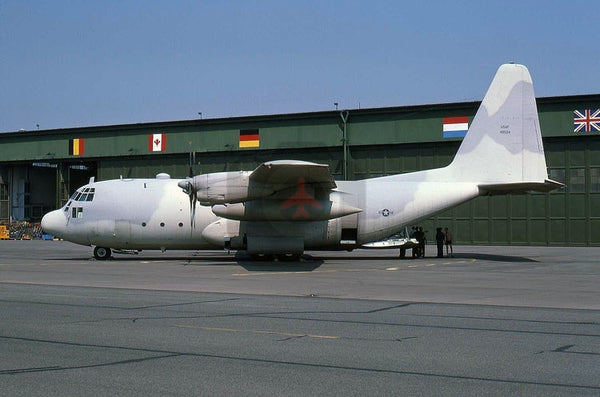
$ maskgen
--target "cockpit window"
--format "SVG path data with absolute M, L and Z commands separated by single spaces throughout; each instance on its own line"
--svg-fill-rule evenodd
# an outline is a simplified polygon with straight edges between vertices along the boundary
M 89 201 L 87 202 L 93 201 L 93 200 L 95 193 L 95 188 L 83 188 L 85 189 L 80 189 L 77 191 L 72 195 L 70 200 L 75 201 Z

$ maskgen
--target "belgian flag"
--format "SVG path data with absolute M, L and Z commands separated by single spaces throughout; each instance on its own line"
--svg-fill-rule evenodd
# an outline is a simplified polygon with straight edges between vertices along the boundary
M 70 155 L 79 156 L 84 154 L 84 139 L 82 138 L 77 138 L 75 139 L 70 139 L 69 142 L 69 153 Z
M 239 147 L 242 148 L 259 147 L 259 129 L 247 129 L 245 130 L 240 130 L 239 139 Z

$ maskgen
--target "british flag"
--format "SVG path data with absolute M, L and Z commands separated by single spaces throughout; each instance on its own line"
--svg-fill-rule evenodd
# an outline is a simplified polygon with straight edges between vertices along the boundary
M 574 132 L 600 132 L 600 109 L 586 109 L 584 110 L 574 110 Z

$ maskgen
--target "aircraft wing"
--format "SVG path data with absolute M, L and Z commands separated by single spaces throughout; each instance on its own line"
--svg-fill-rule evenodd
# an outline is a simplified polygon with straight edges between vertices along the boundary
M 349 194 L 333 191 L 337 186 L 329 170 L 328 165 L 294 160 L 280 160 L 263 163 L 248 175 L 247 181 L 245 189 L 241 189 L 237 197 L 231 197 L 231 184 L 224 192 L 222 201 L 215 200 L 211 203 L 213 213 L 220 217 L 233 220 L 248 221 L 322 221 L 341 217 L 363 211 L 356 207 Z
M 251 174 L 249 178 L 250 182 L 259 184 L 283 186 L 289 185 L 290 187 L 297 186 L 300 180 L 305 184 L 309 184 L 322 189 L 333 189 L 337 186 L 330 172 L 328 164 L 319 164 L 305 161 L 287 160 L 279 160 L 277 161 L 265 162 L 255 169 Z

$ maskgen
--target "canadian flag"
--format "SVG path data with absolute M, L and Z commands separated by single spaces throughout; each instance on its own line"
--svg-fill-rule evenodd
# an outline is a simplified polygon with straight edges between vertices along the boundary
M 166 149 L 166 134 L 162 133 L 157 133 L 159 134 L 149 134 L 149 139 L 148 143 L 149 145 L 148 147 L 150 152 L 156 152 L 165 151 Z

